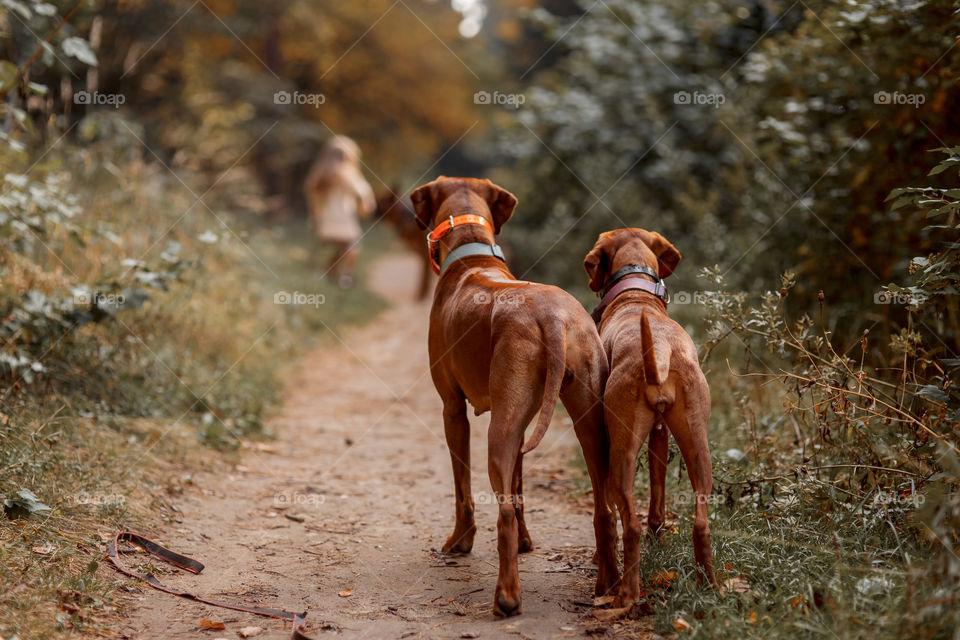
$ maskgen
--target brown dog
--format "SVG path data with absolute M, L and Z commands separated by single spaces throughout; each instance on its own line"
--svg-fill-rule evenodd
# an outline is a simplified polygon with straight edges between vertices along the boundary
M 431 280 L 431 270 L 429 256 L 423 251 L 424 241 L 422 231 L 416 221 L 414 212 L 406 202 L 396 195 L 398 189 L 394 189 L 376 198 L 376 212 L 374 216 L 378 219 L 383 218 L 395 229 L 401 241 L 422 260 L 421 278 L 418 290 L 418 299 L 423 300 L 429 295 Z
M 522 456 L 537 445 L 548 427 L 558 396 L 568 410 L 584 454 L 594 491 L 595 506 L 594 522 L 599 564 L 596 592 L 603 595 L 613 588 L 617 577 L 615 553 L 616 524 L 606 496 L 608 473 L 608 444 L 603 423 L 602 386 L 607 373 L 606 357 L 592 321 L 577 301 L 558 287 L 515 280 L 493 244 L 495 235 L 512 214 L 517 203 L 515 196 L 487 180 L 442 177 L 415 190 L 411 196 L 418 220 L 425 228 L 432 223 L 431 256 L 437 265 L 445 262 L 435 293 L 429 328 L 429 353 L 432 378 L 442 400 L 445 433 L 452 460 L 456 499 L 455 528 L 442 549 L 447 552 L 470 552 L 476 531 L 469 465 L 469 425 L 465 409 L 468 400 L 477 414 L 492 411 L 488 433 L 488 474 L 499 505 L 498 530 L 499 575 L 494 600 L 494 613 L 503 617 L 522 611 L 517 554 L 534 548 L 524 521 L 522 489 Z M 539 419 L 531 439 L 524 445 L 524 431 L 539 411 Z M 484 252 L 461 257 L 463 251 L 474 248 Z
M 713 486 L 707 435 L 711 400 L 707 383 L 701 370 L 693 341 L 681 326 L 667 316 L 665 288 L 659 280 L 671 274 L 682 255 L 658 233 L 630 228 L 603 233 L 583 262 L 593 291 L 605 293 L 596 317 L 611 368 L 604 395 L 605 418 L 611 444 L 611 492 L 619 510 L 624 532 L 624 571 L 618 595 L 625 606 L 639 598 L 639 556 L 642 531 L 632 492 L 639 450 L 649 434 L 648 456 L 651 491 L 648 524 L 652 533 L 657 535 L 665 520 L 664 490 L 669 440 L 664 422 L 676 441 L 687 466 L 695 497 L 694 550 L 699 567 L 698 582 L 705 578 L 714 585 L 708 518 L 708 500 Z

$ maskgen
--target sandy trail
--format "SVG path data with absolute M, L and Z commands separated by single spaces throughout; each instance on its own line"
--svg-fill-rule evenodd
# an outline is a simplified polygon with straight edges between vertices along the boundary
M 440 403 L 427 370 L 426 338 L 429 303 L 412 303 L 418 266 L 416 257 L 391 253 L 373 267 L 373 287 L 394 305 L 368 326 L 343 332 L 336 341 L 307 353 L 288 383 L 284 406 L 271 425 L 279 437 L 264 450 L 253 450 L 233 468 L 197 470 L 193 475 L 196 486 L 178 499 L 183 521 L 155 532 L 161 541 L 207 564 L 202 576 L 168 574 L 163 581 L 209 597 L 251 604 L 308 610 L 308 631 L 316 637 L 381 638 L 575 638 L 596 630 L 588 617 L 596 568 L 590 563 L 593 541 L 589 506 L 574 501 L 570 457 L 577 447 L 569 419 L 558 412 L 544 441 L 525 463 L 527 519 L 537 549 L 521 557 L 520 569 L 524 598 L 524 615 L 506 620 L 495 619 L 490 610 L 497 571 L 495 513 L 486 472 L 486 430 L 489 414 L 471 418 L 473 483 L 479 532 L 472 555 L 447 558 L 437 552 L 452 529 L 454 501 L 451 466 L 443 435 Z M 280 621 L 202 605 L 144 588 L 117 630 L 122 637 L 140 639 L 237 638 L 236 630 L 250 625 L 265 628 L 259 638 L 289 638 L 289 629 Z M 203 617 L 226 623 L 226 631 L 210 631 L 196 625 Z

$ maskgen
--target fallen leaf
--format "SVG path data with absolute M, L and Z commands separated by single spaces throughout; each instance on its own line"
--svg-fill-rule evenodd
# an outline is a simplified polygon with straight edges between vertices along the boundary
M 661 571 L 652 578 L 652 583 L 657 586 L 669 587 L 672 582 L 676 580 L 678 575 L 676 571 Z
M 757 619 L 757 615 L 756 611 L 751 611 L 748 615 L 747 619 L 750 624 L 755 624 Z
M 306 518 L 300 514 L 284 514 L 284 517 L 290 520 L 301 523 L 305 521 Z
M 804 600 L 804 599 L 802 595 L 798 595 L 793 599 L 792 599 L 790 604 L 791 608 L 795 608 L 803 604 Z
M 255 626 L 250 626 L 239 629 L 237 633 L 242 638 L 247 638 L 256 636 L 262 633 L 263 629 L 259 627 Z
M 736 577 L 727 579 L 721 584 L 721 592 L 750 593 L 750 587 L 749 583 L 744 576 L 741 575 Z
M 602 607 L 613 604 L 616 601 L 617 597 L 612 595 L 608 595 L 604 596 L 596 597 L 593 600 L 593 605 L 596 607 Z
M 607 622 L 620 619 L 626 617 L 632 608 L 628 606 L 626 607 L 604 609 L 598 609 L 593 612 L 593 617 L 599 621 Z
M 57 548 L 50 544 L 44 544 L 46 545 L 37 546 L 32 548 L 32 551 L 37 554 L 44 555 L 48 555 L 54 552 Z
M 685 631 L 690 629 L 691 627 L 690 623 L 683 618 L 679 617 L 674 620 L 673 625 L 676 631 Z
M 212 621 L 208 618 L 203 618 L 198 624 L 198 626 L 210 629 L 221 630 L 225 630 L 225 623 L 217 621 Z
M 338 597 L 346 598 L 351 596 L 353 591 L 349 588 L 342 590 L 338 593 Z

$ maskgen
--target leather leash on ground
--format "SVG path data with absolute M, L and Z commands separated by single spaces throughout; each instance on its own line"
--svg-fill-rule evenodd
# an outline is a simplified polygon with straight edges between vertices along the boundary
M 191 573 L 198 574 L 204 569 L 204 565 L 195 559 L 176 553 L 141 535 L 128 530 L 124 530 L 117 533 L 114 539 L 108 544 L 107 553 L 109 559 L 119 571 L 129 576 L 144 580 L 152 587 L 163 592 L 213 606 L 250 613 L 273 618 L 289 620 L 292 622 L 292 640 L 312 640 L 301 631 L 305 623 L 306 612 L 300 613 L 282 609 L 254 607 L 218 602 L 191 593 L 170 588 L 164 585 L 152 573 L 138 573 L 126 567 L 120 560 L 118 553 L 118 544 L 123 540 L 143 549 L 152 555 Z

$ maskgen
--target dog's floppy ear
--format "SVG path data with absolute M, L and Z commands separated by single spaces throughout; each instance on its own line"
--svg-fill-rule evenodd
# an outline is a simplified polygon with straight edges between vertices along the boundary
M 494 233 L 499 234 L 503 224 L 507 222 L 512 215 L 518 203 L 517 199 L 513 194 L 493 183 L 488 181 L 489 185 L 487 196 L 487 202 L 491 211 L 494 222 Z
M 657 257 L 658 261 L 658 272 L 660 278 L 665 278 L 672 274 L 681 259 L 681 255 L 677 249 L 667 240 L 663 236 L 656 232 L 648 232 L 648 237 L 644 240 Z
M 437 185 L 443 177 L 442 175 L 435 180 L 419 187 L 410 194 L 410 199 L 414 209 L 417 225 L 424 230 L 430 227 L 435 209 L 439 206 Z
M 610 237 L 606 234 L 601 234 L 594 246 L 584 259 L 584 267 L 590 279 L 589 286 L 592 291 L 597 292 L 602 290 L 610 274 L 610 256 L 611 242 Z

